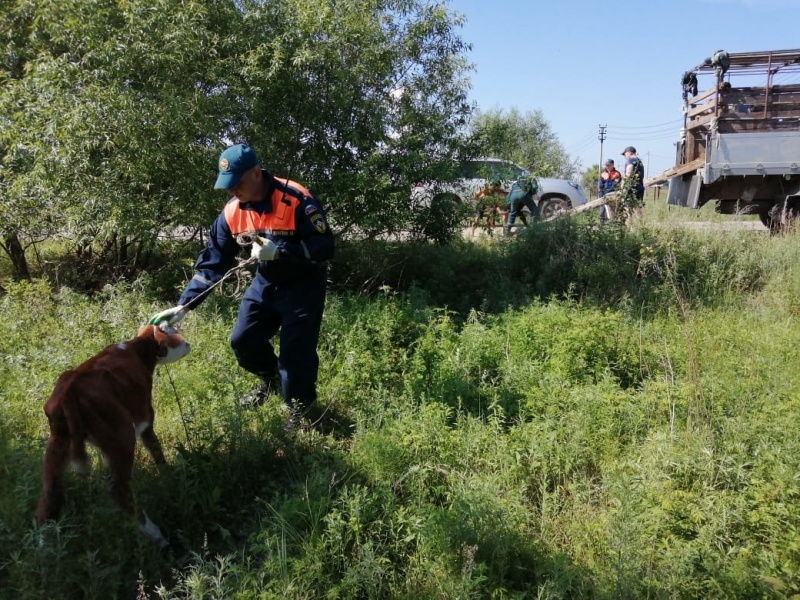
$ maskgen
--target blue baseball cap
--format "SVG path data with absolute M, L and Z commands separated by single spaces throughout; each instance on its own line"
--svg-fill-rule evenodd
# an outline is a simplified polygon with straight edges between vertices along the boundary
M 244 173 L 259 164 L 257 156 L 251 148 L 244 144 L 238 144 L 229 147 L 221 153 L 218 163 L 218 176 L 213 189 L 230 189 L 238 183 Z

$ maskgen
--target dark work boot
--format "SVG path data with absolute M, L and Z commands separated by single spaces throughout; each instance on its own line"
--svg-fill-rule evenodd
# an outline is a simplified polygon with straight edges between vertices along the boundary
M 293 402 L 289 404 L 284 403 L 283 407 L 287 415 L 287 420 L 284 426 L 284 432 L 290 436 L 295 434 L 303 428 L 305 420 L 304 417 L 305 409 L 296 402 Z
M 315 426 L 320 414 L 313 401 L 309 403 L 304 403 L 294 399 L 290 404 L 284 403 L 283 407 L 287 414 L 287 421 L 283 429 L 287 435 L 292 435 L 301 430 L 306 430 L 313 429 Z
M 284 432 L 288 435 L 293 435 L 301 429 L 302 425 L 302 411 L 299 407 L 292 405 L 294 406 L 286 406 L 286 410 L 288 414 L 288 418 L 284 427 Z
M 276 374 L 270 377 L 261 378 L 256 386 L 243 396 L 239 400 L 241 406 L 248 408 L 259 406 L 263 404 L 271 393 L 280 393 L 281 384 L 279 376 Z

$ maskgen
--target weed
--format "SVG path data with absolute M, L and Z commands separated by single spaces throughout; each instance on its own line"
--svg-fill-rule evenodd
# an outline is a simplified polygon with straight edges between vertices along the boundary
M 654 597 L 777 598 L 800 594 L 800 443 L 792 433 L 800 427 L 797 239 L 793 236 L 717 236 L 667 229 L 594 228 L 578 218 L 535 227 L 524 235 L 480 245 L 347 245 L 336 265 L 320 343 L 319 401 L 356 423 L 348 437 L 312 430 L 287 440 L 277 397 L 248 412 L 235 401 L 254 379 L 236 367 L 227 342 L 237 302 L 222 295 L 212 297 L 182 322 L 194 353 L 155 376 L 156 426 L 169 462 L 158 470 L 142 452 L 136 457 L 136 496 L 169 538 L 172 551 L 161 555 L 108 500 L 101 467 L 86 480 L 68 479 L 65 518 L 38 528 L 33 521 L 47 424 L 41 409 L 58 374 L 108 345 L 129 338 L 175 282 L 144 278 L 101 287 L 90 296 L 41 280 L 4 284 L 0 305 L 0 515 L 0 597 L 500 598 Z

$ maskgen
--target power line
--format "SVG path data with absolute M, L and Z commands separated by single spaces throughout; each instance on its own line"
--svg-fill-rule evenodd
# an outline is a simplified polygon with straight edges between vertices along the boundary
M 673 131 L 665 131 L 654 135 L 636 134 L 629 134 L 622 136 L 609 136 L 609 140 L 620 141 L 628 140 L 641 141 L 661 140 L 665 140 L 679 137 L 679 130 Z
M 593 139 L 592 139 L 578 147 L 578 150 L 582 150 L 587 148 L 595 144 L 595 140 Z
M 595 139 L 593 139 L 588 142 L 584 144 L 577 148 L 575 148 L 568 152 L 569 154 L 574 155 L 579 154 L 583 151 L 589 148 L 595 143 Z
M 644 129 L 632 129 L 620 130 L 626 135 L 635 135 L 639 134 L 643 135 L 650 134 L 657 134 L 666 131 L 673 131 L 679 129 L 683 123 L 683 119 L 681 119 L 676 122 L 669 125 L 663 125 L 656 127 L 652 127 Z M 619 132 L 621 131 L 616 129 L 611 130 Z
M 578 140 L 575 144 L 581 144 L 594 139 L 594 135 L 593 133 L 589 133 Z
M 663 123 L 653 125 L 643 126 L 621 126 L 613 125 L 607 126 L 611 129 L 631 130 L 644 129 L 644 130 L 649 129 L 658 128 L 683 122 L 683 118 L 679 118 L 674 120 Z
M 621 132 L 617 132 L 617 135 L 611 136 L 609 137 L 614 140 L 627 139 L 640 140 L 645 141 L 650 140 L 676 138 L 679 137 L 680 130 L 675 130 L 665 131 L 649 134 L 637 133 L 639 134 Z
M 618 131 L 614 130 L 613 132 L 616 136 L 631 137 L 640 137 L 659 136 L 669 134 L 674 134 L 680 131 L 680 127 L 671 127 L 662 129 L 647 131 L 639 131 L 635 132 L 631 131 Z
M 680 131 L 682 127 L 677 127 L 673 128 L 663 129 L 658 130 L 633 132 L 625 131 L 613 131 L 616 137 L 634 137 L 638 138 L 657 137 L 668 135 L 677 135 Z
M 571 148 L 579 147 L 583 148 L 589 143 L 594 143 L 594 134 L 588 134 L 571 144 Z
M 796 74 L 786 73 L 780 73 L 774 77 L 772 83 L 774 85 L 791 85 L 795 84 L 800 83 L 800 79 Z

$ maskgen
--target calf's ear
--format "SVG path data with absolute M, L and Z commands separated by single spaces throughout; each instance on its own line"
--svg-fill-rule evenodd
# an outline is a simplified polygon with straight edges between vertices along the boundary
M 160 358 L 167 356 L 169 350 L 168 343 L 168 334 L 166 333 L 159 327 L 154 325 L 153 328 L 153 336 L 158 345 L 156 355 Z
M 152 328 L 153 332 L 153 336 L 160 347 L 164 347 L 166 344 L 168 338 L 168 334 L 164 331 L 157 325 L 153 325 Z
M 150 324 L 139 327 L 137 334 L 137 337 L 153 337 L 159 344 L 163 344 L 167 337 L 167 334 L 161 330 L 159 326 L 155 325 L 148 325 Z
M 138 329 L 138 337 L 145 337 L 143 338 L 151 337 L 156 341 L 159 347 L 158 356 L 164 356 L 166 353 L 166 347 L 168 338 L 168 334 L 163 331 L 158 325 L 144 325 Z

